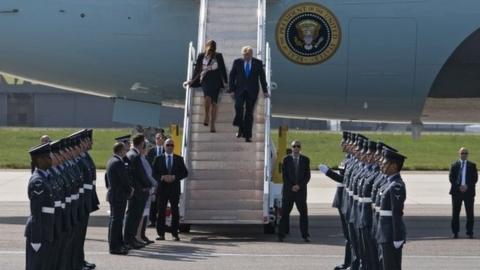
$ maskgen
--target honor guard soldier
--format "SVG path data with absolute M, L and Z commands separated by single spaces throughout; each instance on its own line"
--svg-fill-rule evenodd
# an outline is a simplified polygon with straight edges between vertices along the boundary
M 28 195 L 30 202 L 30 206 L 31 214 L 28 218 L 25 231 L 26 243 L 26 270 L 50 270 L 52 265 L 53 259 L 55 255 L 52 251 L 52 243 L 54 239 L 55 200 L 49 178 L 49 173 L 46 171 L 51 167 L 52 163 L 50 156 L 50 146 L 48 143 L 35 147 L 29 151 L 33 163 L 36 168 L 31 177 L 28 184 Z
M 320 171 L 333 180 L 337 183 L 337 187 L 334 199 L 331 207 L 337 208 L 338 210 L 342 226 L 342 230 L 345 240 L 345 255 L 343 264 L 337 266 L 333 269 L 336 270 L 347 269 L 351 263 L 351 251 L 350 240 L 349 242 L 347 223 L 346 225 L 345 217 L 341 211 L 342 203 L 342 198 L 344 190 L 344 175 L 350 164 L 351 158 L 351 154 L 349 153 L 348 144 L 351 135 L 350 132 L 344 131 L 343 134 L 341 143 L 342 151 L 346 154 L 344 159 L 339 166 L 339 174 L 330 169 L 327 165 L 323 164 L 319 166 Z
M 358 235 L 357 230 L 355 226 L 355 222 L 356 216 L 355 217 L 354 207 L 356 206 L 355 197 L 359 195 L 354 195 L 355 189 L 356 184 L 364 168 L 364 164 L 362 161 L 362 154 L 363 144 L 367 139 L 366 137 L 360 134 L 357 134 L 354 152 L 356 159 L 356 164 L 348 180 L 347 186 L 348 196 L 346 202 L 347 202 L 346 219 L 348 226 L 349 234 L 351 242 L 352 248 L 352 264 L 351 268 L 354 270 L 358 270 L 360 267 L 361 261 L 359 250 Z
M 61 254 L 66 240 L 65 236 L 64 214 L 66 206 L 65 201 L 65 184 L 62 178 L 60 171 L 57 169 L 61 162 L 56 158 L 55 153 L 58 153 L 60 149 L 60 141 L 50 142 L 51 151 L 50 155 L 52 162 L 52 167 L 48 169 L 50 184 L 51 185 L 53 194 L 55 207 L 55 211 L 54 240 L 52 244 L 52 252 L 55 254 Z M 63 263 L 61 255 L 53 257 L 52 269 L 56 270 L 61 269 L 66 269 L 66 267 Z
M 360 243 L 363 253 L 364 262 L 363 263 L 364 268 L 370 270 L 379 270 L 377 260 L 377 250 L 376 246 L 372 240 L 371 230 L 372 226 L 372 203 L 371 192 L 374 181 L 381 172 L 378 162 L 382 154 L 377 154 L 377 143 L 373 141 L 368 141 L 366 156 L 369 170 L 367 174 L 362 181 L 358 188 L 358 192 L 359 200 L 358 198 L 359 215 L 358 222 Z
M 405 225 L 403 221 L 403 216 L 404 202 L 406 198 L 406 190 L 405 185 L 400 175 L 400 172 L 403 166 L 406 157 L 392 150 L 386 149 L 382 166 L 382 170 L 387 177 L 387 181 L 384 187 L 378 195 L 380 199 L 379 219 L 378 228 L 376 234 L 377 241 L 381 246 L 381 250 L 383 269 L 388 270 L 400 270 L 402 262 L 402 248 L 406 239 L 406 232 Z

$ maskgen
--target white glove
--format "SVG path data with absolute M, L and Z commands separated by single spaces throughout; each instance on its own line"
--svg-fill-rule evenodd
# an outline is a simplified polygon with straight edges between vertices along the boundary
M 329 169 L 329 168 L 328 166 L 324 164 L 320 164 L 319 166 L 319 170 L 323 173 L 326 174 Z
M 404 240 L 400 240 L 402 241 L 394 241 L 394 246 L 397 250 L 398 248 L 399 250 L 400 246 L 401 248 L 404 242 Z
M 41 244 L 42 243 L 31 243 L 32 248 L 36 251 L 34 252 L 38 252 L 39 248 L 40 250 Z

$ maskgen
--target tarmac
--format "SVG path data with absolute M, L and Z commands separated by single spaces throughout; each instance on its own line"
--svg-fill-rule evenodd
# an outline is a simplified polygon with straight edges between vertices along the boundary
M 130 252 L 128 256 L 109 255 L 107 243 L 108 204 L 105 200 L 106 191 L 103 181 L 104 171 L 98 171 L 97 184 L 98 195 L 101 201 L 101 209 L 93 214 L 90 220 L 85 247 L 87 260 L 96 264 L 98 269 L 153 269 L 243 269 L 332 269 L 343 261 L 344 243 L 337 212 L 331 205 L 335 189 L 335 183 L 318 172 L 313 172 L 308 188 L 309 226 L 312 237 L 312 243 L 303 243 L 299 232 L 297 210 L 292 211 L 291 232 L 284 243 L 278 243 L 275 235 L 265 235 L 261 226 L 246 225 L 224 226 L 192 226 L 191 233 L 180 235 L 182 241 L 174 242 L 168 234 L 166 241 L 158 241 L 144 249 Z M 451 239 L 450 222 L 451 211 L 448 176 L 448 172 L 406 172 L 402 174 L 407 187 L 407 199 L 404 211 L 408 237 L 403 252 L 403 269 L 480 269 L 480 218 L 476 218 L 475 239 L 466 239 L 464 229 L 465 219 L 462 211 L 460 239 Z M 24 226 L 30 210 L 26 191 L 30 171 L 22 170 L 0 170 L 0 270 L 16 270 L 25 268 L 25 249 Z M 155 239 L 155 229 L 148 228 L 147 235 L 150 239 Z M 480 205 L 477 201 L 475 208 L 476 213 L 480 213 Z

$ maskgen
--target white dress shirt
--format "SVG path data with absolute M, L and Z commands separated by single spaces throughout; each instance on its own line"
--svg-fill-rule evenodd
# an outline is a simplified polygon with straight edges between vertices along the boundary
M 462 173 L 461 182 L 461 186 L 466 185 L 466 160 L 461 160 L 461 166 L 462 170 L 461 175 Z

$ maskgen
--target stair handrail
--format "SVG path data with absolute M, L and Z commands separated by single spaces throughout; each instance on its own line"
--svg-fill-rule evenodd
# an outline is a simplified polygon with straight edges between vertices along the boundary
M 268 0 L 258 0 L 257 19 L 258 19 L 257 28 L 257 58 L 262 59 L 260 60 L 265 61 L 265 53 L 266 31 L 266 1 Z
M 188 160 L 188 154 L 190 138 L 190 125 L 192 114 L 192 98 L 193 90 L 191 86 L 187 84 L 186 87 L 186 91 L 184 113 L 183 133 L 182 144 L 182 155 L 185 159 L 185 163 L 187 166 L 189 165 Z M 196 51 L 193 45 L 193 41 L 189 42 L 188 56 L 187 77 L 187 81 L 191 79 L 193 75 L 193 70 L 196 58 Z
M 200 0 L 199 18 L 198 33 L 197 47 L 198 51 L 199 52 L 203 51 L 204 46 L 206 37 L 207 18 L 207 14 L 208 0 Z
M 270 204 L 269 206 L 270 196 L 271 170 L 272 166 L 271 163 L 272 159 L 271 152 L 270 123 L 271 113 L 271 102 L 270 98 L 265 98 L 264 101 L 264 164 L 264 181 L 263 196 L 264 196 L 263 203 L 263 223 L 269 223 Z M 269 45 L 266 41 L 266 0 L 258 0 L 258 6 L 257 15 L 258 19 L 257 38 L 257 57 L 263 61 L 265 66 L 265 73 L 267 84 L 267 90 L 269 95 L 271 95 L 271 64 L 270 49 Z

